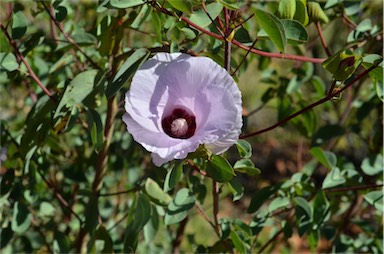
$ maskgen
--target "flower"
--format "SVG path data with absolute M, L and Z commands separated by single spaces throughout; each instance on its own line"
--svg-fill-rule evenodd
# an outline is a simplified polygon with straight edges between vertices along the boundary
M 183 159 L 187 157 L 188 153 L 193 152 L 202 144 L 214 154 L 219 154 L 224 152 L 237 141 L 241 131 L 242 123 L 242 117 L 241 94 L 235 82 L 228 72 L 208 57 L 192 57 L 186 54 L 178 53 L 158 53 L 152 58 L 146 61 L 134 75 L 130 89 L 125 96 L 125 108 L 126 112 L 123 116 L 123 120 L 135 141 L 141 144 L 144 148 L 152 153 L 153 162 L 157 167 L 174 159 Z

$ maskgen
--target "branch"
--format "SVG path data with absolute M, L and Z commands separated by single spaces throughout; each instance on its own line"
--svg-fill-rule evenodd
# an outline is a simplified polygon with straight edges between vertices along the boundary
M 80 53 L 84 55 L 87 60 L 88 61 L 90 62 L 94 69 L 101 69 L 83 50 L 70 36 L 66 33 L 65 32 L 56 19 L 52 14 L 48 8 L 45 4 L 44 1 L 41 1 L 42 4 L 44 8 L 49 15 L 51 19 L 55 24 L 60 31 L 69 43 L 73 45 Z
M 255 136 L 274 129 L 280 126 L 294 118 L 325 102 L 330 100 L 334 97 L 338 95 L 358 81 L 364 77 L 371 71 L 377 67 L 382 61 L 382 60 L 379 62 L 367 69 L 343 87 L 328 95 L 322 99 L 316 102 L 311 104 L 308 106 L 289 116 L 280 121 L 273 125 L 264 129 L 240 136 L 240 139 L 244 139 L 253 136 Z
M 218 236 L 220 237 L 221 233 L 220 232 L 221 230 L 218 221 L 219 200 L 219 187 L 218 183 L 214 180 L 212 178 L 212 185 L 213 203 L 213 214 L 215 230 Z
M 2 31 L 8 40 L 10 44 L 13 48 L 18 58 L 23 62 L 26 67 L 28 71 L 28 73 L 37 84 L 43 91 L 52 101 L 56 102 L 56 100 L 48 89 L 43 85 L 41 81 L 37 76 L 28 63 L 24 57 L 19 50 L 15 42 L 8 33 L 6 28 L 5 28 L 1 22 L 0 21 L 0 26 Z
M 330 57 L 332 54 L 329 49 L 327 45 L 324 37 L 322 32 L 320 23 L 319 21 L 315 23 L 316 25 L 317 31 L 319 35 L 321 43 L 328 57 Z
M 375 184 L 371 185 L 367 185 L 357 186 L 346 187 L 334 188 L 324 189 L 325 192 L 338 192 L 353 191 L 362 190 L 373 189 L 382 188 L 384 185 L 382 184 Z
M 63 197 L 57 189 L 44 175 L 38 168 L 37 171 L 42 179 L 49 188 L 53 191 L 56 198 L 60 203 L 61 205 L 70 211 L 70 213 L 74 215 L 79 221 L 80 225 L 83 223 L 79 215 L 75 212 L 73 210 L 66 200 Z
M 132 193 L 130 192 L 134 192 L 140 189 L 140 186 L 137 186 L 135 187 L 125 191 L 116 192 L 112 193 L 107 193 L 97 195 L 100 197 L 106 197 L 118 195 Z
M 320 63 L 321 63 L 326 60 L 322 58 L 314 58 L 302 56 L 286 54 L 275 53 L 267 52 L 253 48 L 251 48 L 241 43 L 236 40 L 232 40 L 232 44 L 239 46 L 238 47 L 251 52 L 255 54 L 267 57 L 276 58 L 287 59 L 305 62 Z M 223 41 L 225 40 L 222 36 L 205 29 L 190 21 L 187 17 L 183 16 L 182 15 L 179 19 L 184 21 L 185 22 L 190 26 L 210 36 L 220 40 Z M 164 8 L 160 8 L 157 6 L 158 10 L 169 16 L 174 16 L 174 14 L 166 9 Z
M 176 234 L 176 236 L 172 244 L 172 253 L 176 254 L 180 253 L 179 248 L 180 250 L 180 247 L 183 237 L 186 225 L 188 221 L 188 216 L 183 220 L 182 220 Z

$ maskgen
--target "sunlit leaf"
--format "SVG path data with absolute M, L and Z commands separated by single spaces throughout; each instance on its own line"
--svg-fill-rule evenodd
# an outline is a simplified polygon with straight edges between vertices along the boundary
M 184 188 L 179 190 L 176 194 L 176 195 L 168 205 L 164 221 L 166 225 L 174 224 L 179 222 L 186 218 L 193 207 L 195 203 L 195 199 L 194 195 L 190 193 L 188 189 Z
M 172 198 L 162 190 L 160 186 L 152 179 L 151 178 L 147 178 L 145 185 L 145 190 L 148 196 L 155 202 L 160 205 L 168 205 Z
M 322 186 L 323 189 L 331 188 L 342 184 L 346 182 L 346 180 L 345 178 L 338 167 L 334 167 L 327 175 L 324 180 Z
M 234 171 L 232 167 L 229 163 L 224 157 L 217 155 L 213 155 L 211 159 L 207 162 L 207 171 L 208 175 L 212 177 L 215 181 L 220 182 L 227 182 L 231 180 L 235 175 Z
M 287 41 L 286 35 L 283 24 L 282 23 L 277 17 L 272 14 L 271 14 L 260 9 L 255 9 L 255 14 L 258 24 L 265 32 L 271 40 L 279 50 L 281 52 L 285 52 L 285 49 Z
M 12 20 L 12 38 L 15 39 L 19 39 L 26 33 L 27 29 L 27 21 L 24 15 L 21 11 L 17 11 L 16 13 L 13 13 Z
M 219 3 L 215 3 L 206 4 L 206 8 L 207 14 L 202 7 L 192 13 L 190 17 L 190 21 L 199 26 L 203 28 L 205 28 L 211 24 L 212 23 L 211 19 L 215 21 L 216 18 L 221 12 L 223 8 L 223 5 Z
M 121 9 L 129 8 L 144 4 L 146 2 L 143 0 L 110 0 L 110 5 L 113 7 Z

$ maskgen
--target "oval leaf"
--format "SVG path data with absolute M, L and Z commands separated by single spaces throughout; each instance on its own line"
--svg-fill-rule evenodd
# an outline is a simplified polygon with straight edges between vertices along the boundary
M 213 155 L 211 159 L 211 160 L 208 161 L 207 166 L 207 171 L 208 175 L 212 177 L 215 181 L 220 182 L 229 182 L 235 175 L 233 168 L 227 160 L 221 156 L 217 155 Z
M 188 189 L 184 188 L 179 190 L 173 200 L 169 204 L 167 208 L 167 211 L 165 215 L 165 224 L 168 225 L 180 222 L 181 221 L 186 218 L 189 212 L 193 207 L 195 203 L 195 197 L 190 193 Z
M 149 177 L 146 181 L 145 186 L 145 190 L 148 196 L 156 203 L 160 205 L 169 205 L 167 204 L 171 201 L 171 197 L 163 191 L 160 187 L 155 181 L 150 178 Z
M 260 9 L 256 9 L 255 14 L 257 21 L 260 26 L 265 32 L 274 44 L 280 51 L 284 53 L 287 41 L 287 40 L 283 24 L 282 23 L 277 17 Z

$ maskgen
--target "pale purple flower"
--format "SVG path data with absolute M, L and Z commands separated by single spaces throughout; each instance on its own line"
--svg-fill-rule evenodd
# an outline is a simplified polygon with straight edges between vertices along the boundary
M 125 112 L 123 119 L 135 141 L 139 143 L 146 149 L 151 152 L 154 164 L 159 166 L 174 159 L 183 159 L 187 157 L 188 153 L 193 152 L 202 144 L 214 154 L 219 154 L 224 152 L 237 141 L 241 131 L 242 123 L 242 117 L 241 94 L 235 82 L 228 72 L 208 57 L 192 57 L 186 54 L 178 53 L 158 53 L 152 58 L 145 62 L 133 77 L 130 90 L 126 93 L 125 102 Z

